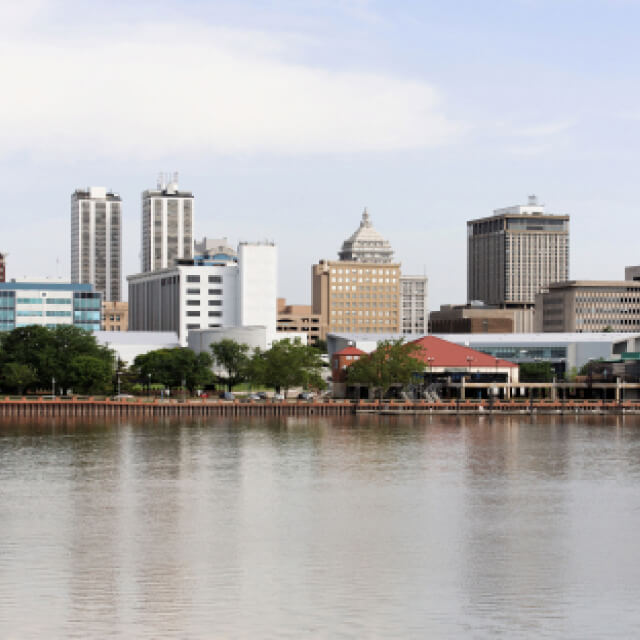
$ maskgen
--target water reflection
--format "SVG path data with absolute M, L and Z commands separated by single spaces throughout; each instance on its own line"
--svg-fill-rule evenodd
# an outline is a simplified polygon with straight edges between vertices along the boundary
M 113 422 L 56 419 L 45 422 L 18 421 L 0 424 L 0 637 L 297 637 L 303 635 L 363 637 L 532 637 L 632 637 L 640 618 L 635 606 L 640 590 L 640 555 L 636 541 L 640 518 L 640 430 L 637 418 L 588 416 L 569 421 L 555 417 L 361 416 L 342 419 L 220 420 Z

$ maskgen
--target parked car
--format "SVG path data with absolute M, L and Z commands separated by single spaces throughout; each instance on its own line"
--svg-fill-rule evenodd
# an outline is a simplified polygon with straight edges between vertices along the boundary
M 281 393 L 274 393 L 272 397 L 272 400 L 275 401 L 281 401 L 285 399 L 283 394 Z
M 255 393 L 250 393 L 242 398 L 242 402 L 247 402 L 260 401 L 261 399 L 259 395 Z
M 302 400 L 309 401 L 313 399 L 313 394 L 309 392 L 302 392 L 297 395 L 299 400 Z
M 261 391 L 256 394 L 261 400 L 266 400 L 268 397 L 267 393 L 263 391 Z
M 226 391 L 222 391 L 221 393 L 220 391 L 220 399 L 225 400 L 235 400 L 235 395 L 231 392 Z

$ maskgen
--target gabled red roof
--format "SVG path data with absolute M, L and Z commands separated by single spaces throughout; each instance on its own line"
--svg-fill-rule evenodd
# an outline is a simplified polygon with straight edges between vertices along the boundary
M 334 355 L 342 356 L 353 355 L 366 355 L 366 352 L 352 346 L 348 346 L 339 351 L 334 353 Z
M 412 355 L 424 362 L 426 366 L 441 367 L 517 367 L 518 365 L 507 360 L 499 359 L 485 353 L 432 336 L 426 336 L 410 343 L 417 345 L 421 348 Z M 426 358 L 433 358 L 432 362 Z M 469 361 L 468 357 L 473 359 Z

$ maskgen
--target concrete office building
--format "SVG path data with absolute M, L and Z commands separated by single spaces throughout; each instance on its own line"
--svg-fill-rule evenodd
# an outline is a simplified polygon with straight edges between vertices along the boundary
M 100 331 L 102 293 L 95 291 L 92 284 L 29 280 L 13 281 L 0 283 L 0 331 L 9 331 L 19 327 L 37 325 L 53 328 L 59 325 L 74 325 L 89 331 Z
M 546 332 L 600 332 L 604 331 L 631 332 L 640 331 L 640 282 L 632 280 L 622 281 L 569 281 L 550 284 L 547 292 L 537 295 L 535 308 L 536 330 Z
M 71 196 L 71 282 L 76 283 L 92 284 L 106 301 L 119 301 L 121 297 L 121 197 L 103 187 L 90 187 L 86 189 L 77 189 Z
M 120 332 L 128 330 L 128 302 L 113 302 L 103 301 L 102 306 L 101 331 L 106 332 Z
M 142 272 L 149 272 L 173 267 L 178 259 L 191 259 L 193 255 L 193 232 L 194 198 L 193 193 L 179 190 L 177 174 L 173 174 L 172 179 L 168 181 L 166 176 L 160 175 L 156 190 L 145 190 L 142 195 L 142 259 L 141 268 Z
M 388 332 L 401 330 L 400 307 L 400 263 L 392 262 L 393 252 L 388 242 L 374 229 L 366 209 L 359 227 L 342 245 L 339 255 L 341 259 L 337 261 L 321 261 L 312 267 L 312 313 L 318 315 L 323 326 L 329 331 Z
M 412 276 L 400 275 L 400 292 L 401 300 L 400 317 L 402 325 L 401 330 L 403 334 L 420 334 L 425 335 L 428 331 L 428 323 L 429 315 L 427 301 L 428 280 L 426 276 Z
M 486 304 L 510 308 L 532 309 L 537 295 L 552 282 L 567 281 L 569 272 L 569 216 L 547 214 L 543 205 L 538 204 L 536 197 L 531 195 L 528 205 L 516 206 L 495 210 L 493 216 L 472 220 L 467 223 L 468 251 L 467 302 L 481 301 Z
M 277 250 L 274 244 L 240 243 L 238 256 L 197 256 L 191 260 L 181 259 L 171 268 L 128 276 L 129 290 L 129 331 L 176 331 L 181 345 L 187 346 L 189 330 L 257 325 L 266 327 L 267 340 L 270 345 L 276 333 Z

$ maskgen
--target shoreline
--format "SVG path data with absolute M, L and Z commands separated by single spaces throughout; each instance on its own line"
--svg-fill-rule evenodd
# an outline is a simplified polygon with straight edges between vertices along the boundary
M 348 400 L 308 401 L 248 402 L 207 399 L 166 400 L 143 398 L 124 400 L 98 399 L 91 397 L 55 398 L 34 398 L 13 396 L 0 399 L 0 418 L 21 417 L 88 416 L 184 416 L 188 417 L 209 416 L 339 416 L 372 414 L 379 415 L 424 415 L 445 414 L 478 415 L 512 414 L 565 415 L 587 414 L 594 415 L 640 415 L 640 402 L 632 401 L 573 400 L 559 401 L 543 400 L 525 401 L 443 401 L 439 402 L 409 401 L 354 401 Z

